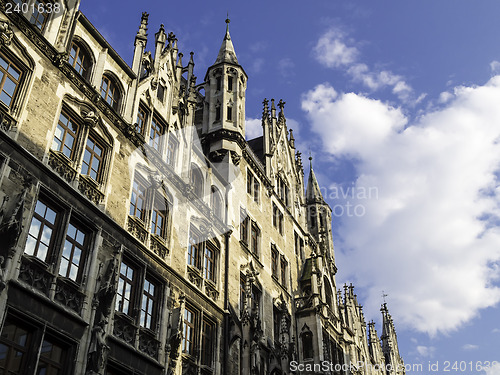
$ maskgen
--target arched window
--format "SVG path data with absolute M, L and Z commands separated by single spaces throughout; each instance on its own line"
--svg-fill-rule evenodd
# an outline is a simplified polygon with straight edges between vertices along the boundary
M 314 357 L 313 342 L 313 336 L 311 332 L 307 332 L 303 332 L 302 335 L 303 360 L 309 359 L 311 359 Z
M 211 206 L 214 213 L 219 219 L 223 219 L 222 212 L 222 198 L 218 188 L 212 185 L 211 190 Z
M 102 97 L 110 106 L 116 110 L 118 110 L 119 106 L 120 98 L 120 91 L 117 84 L 113 78 L 108 75 L 104 75 L 102 79 L 100 91 Z
M 192 164 L 191 173 L 191 184 L 194 190 L 194 192 L 198 197 L 202 197 L 203 195 L 203 176 L 201 171 L 200 170 L 196 165 Z
M 83 45 L 79 42 L 74 42 L 73 40 L 69 57 L 69 62 L 76 71 L 83 77 L 88 80 L 90 77 L 92 62 L 91 55 Z

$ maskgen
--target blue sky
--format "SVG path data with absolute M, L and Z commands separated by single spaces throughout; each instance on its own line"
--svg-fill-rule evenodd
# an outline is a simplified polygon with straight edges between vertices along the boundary
M 336 256 L 339 269 L 337 283 L 353 282 L 364 306 L 366 319 L 379 321 L 382 289 L 396 323 L 401 354 L 408 365 L 423 364 L 423 371 L 408 373 L 437 374 L 427 369 L 429 362 L 438 364 L 440 374 L 449 360 L 451 373 L 499 375 L 500 368 L 476 372 L 476 364 L 500 360 L 500 226 L 500 191 L 498 178 L 500 171 L 500 83 L 500 2 L 491 0 L 472 1 L 452 0 L 341 0 L 223 2 L 83 1 L 80 8 L 130 65 L 134 39 L 142 11 L 150 12 L 148 49 L 153 49 L 154 34 L 162 23 L 179 38 L 179 49 L 186 56 L 194 50 L 195 72 L 201 82 L 207 67 L 214 62 L 224 34 L 226 13 L 231 17 L 230 31 L 239 61 L 249 76 L 247 95 L 247 128 L 250 135 L 258 135 L 263 98 L 284 98 L 288 128 L 292 127 L 304 160 L 313 149 L 315 171 L 327 199 L 334 211 Z M 465 361 L 465 371 L 453 371 L 454 361 Z M 347 215 L 348 205 L 358 210 Z

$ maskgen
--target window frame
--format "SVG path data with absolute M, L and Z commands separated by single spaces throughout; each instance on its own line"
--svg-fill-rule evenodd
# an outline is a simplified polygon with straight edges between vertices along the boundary
M 148 124 L 150 116 L 150 112 L 142 102 L 141 102 L 138 107 L 136 119 L 136 123 L 134 124 L 136 132 L 144 136 L 144 134 Z M 143 114 L 142 116 L 140 115 Z
M 16 60 L 11 58 L 3 52 L 0 52 L 0 59 L 6 63 L 7 69 L 0 65 L 0 71 L 3 75 L 0 80 L 0 97 L 4 93 L 11 98 L 8 104 L 0 100 L 2 104 L 9 108 L 13 108 L 16 101 L 17 94 L 24 79 L 25 70 L 22 65 L 18 64 Z M 9 78 L 11 82 L 15 84 L 14 90 L 13 90 L 11 95 L 5 90 L 4 92 L 5 84 Z M 17 79 L 8 71 L 12 68 L 17 74 Z
M 106 156 L 107 148 L 105 143 L 101 141 L 100 137 L 92 132 L 88 134 L 83 152 L 81 167 L 81 175 L 87 176 L 93 180 L 97 183 L 101 183 L 103 180 L 103 172 L 106 161 Z M 94 160 L 98 160 L 98 166 L 94 172 L 93 165 Z M 98 155 L 95 151 L 96 146 L 97 147 L 101 148 L 101 155 Z M 85 160 L 87 153 L 91 156 L 88 164 Z M 89 142 L 93 142 L 93 146 L 91 149 L 89 146 Z M 87 166 L 87 170 L 84 174 L 84 165 Z M 95 174 L 95 179 L 91 174 L 93 171 Z
M 149 135 L 148 145 L 156 151 L 161 153 L 163 144 L 162 139 L 166 131 L 167 127 L 164 121 L 158 116 L 153 114 L 151 121 Z
M 122 91 L 117 79 L 107 72 L 103 74 L 101 81 L 100 92 L 101 98 L 116 111 L 118 112 L 120 108 L 122 96 Z M 106 87 L 102 87 L 105 82 L 107 83 Z M 111 102 L 108 101 L 110 98 Z M 111 95 L 109 94 L 111 90 Z
M 81 76 L 88 81 L 90 81 L 92 72 L 92 68 L 94 64 L 94 60 L 91 52 L 89 52 L 89 48 L 78 38 L 76 39 L 74 38 L 71 43 L 69 50 L 68 56 L 68 62 L 77 72 Z M 78 63 L 80 57 L 82 64 Z M 75 55 L 73 56 L 72 54 L 75 49 Z

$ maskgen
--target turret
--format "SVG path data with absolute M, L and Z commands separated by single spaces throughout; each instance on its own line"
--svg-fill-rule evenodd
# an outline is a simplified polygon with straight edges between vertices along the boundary
M 208 68 L 205 78 L 205 96 L 206 104 L 204 118 L 204 124 L 202 130 L 205 137 L 205 145 L 208 149 L 209 156 L 213 160 L 223 158 L 229 150 L 232 156 L 238 160 L 244 146 L 245 128 L 245 97 L 247 76 L 243 68 L 239 65 L 229 31 L 229 19 L 226 19 L 226 33 L 214 64 Z
M 155 71 L 159 71 L 160 57 L 162 52 L 165 46 L 166 40 L 166 35 L 164 27 L 163 23 L 162 25 L 161 23 L 159 31 L 155 34 L 155 48 L 154 61 L 154 65 Z
M 381 308 L 383 329 L 381 338 L 382 342 L 382 350 L 385 358 L 386 366 L 391 371 L 387 371 L 387 375 L 405 375 L 403 359 L 400 357 L 396 333 L 393 320 L 388 311 L 387 304 L 383 303 Z
M 133 59 L 132 69 L 137 76 L 140 77 L 143 54 L 147 43 L 147 39 L 148 21 L 149 14 L 143 11 L 140 26 L 135 38 L 134 46 L 135 46 L 134 52 Z
M 312 166 L 312 157 L 309 157 L 310 163 L 310 169 L 306 192 L 307 217 L 309 230 L 320 246 L 320 252 L 329 260 L 334 261 L 332 233 L 332 227 L 331 216 L 332 212 L 329 206 L 324 199 Z

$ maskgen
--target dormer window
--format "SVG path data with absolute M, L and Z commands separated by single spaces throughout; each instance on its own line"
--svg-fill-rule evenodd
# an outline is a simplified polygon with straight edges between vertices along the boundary
M 110 76 L 106 75 L 102 77 L 100 92 L 101 90 L 101 96 L 113 109 L 118 110 L 120 98 L 120 92 L 116 83 Z
M 89 53 L 78 43 L 73 42 L 71 48 L 69 59 L 69 62 L 74 69 L 83 77 L 88 80 L 90 76 L 92 61 Z

